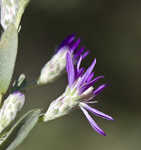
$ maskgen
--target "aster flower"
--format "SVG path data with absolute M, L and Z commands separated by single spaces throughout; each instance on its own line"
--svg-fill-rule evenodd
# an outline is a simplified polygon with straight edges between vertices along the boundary
M 103 113 L 96 109 L 89 106 L 88 104 L 93 103 L 95 103 L 95 101 L 92 101 L 93 98 L 103 91 L 103 90 L 106 86 L 106 84 L 104 84 L 95 89 L 94 88 L 93 86 L 95 82 L 96 82 L 100 79 L 104 77 L 103 76 L 99 76 L 94 78 L 94 73 L 92 72 L 94 68 L 96 63 L 96 59 L 94 59 L 94 60 L 90 66 L 85 72 L 84 69 L 85 68 L 80 67 L 83 56 L 80 56 L 80 57 L 76 66 L 76 68 L 74 65 L 72 56 L 70 52 L 67 52 L 66 59 L 67 65 L 66 63 L 66 68 L 68 76 L 68 85 L 65 91 L 57 100 L 53 101 L 44 116 L 44 121 L 46 121 L 54 119 L 58 117 L 60 117 L 69 113 L 72 109 L 76 107 L 80 107 L 80 108 L 88 120 L 93 129 L 100 134 L 105 136 L 106 135 L 102 129 L 100 128 L 89 114 L 88 111 L 92 113 L 96 116 L 101 117 L 108 120 L 112 120 L 114 119 L 110 116 Z
M 75 35 L 73 34 L 65 38 L 65 39 L 59 46 L 56 53 L 44 66 L 41 71 L 40 77 L 39 78 L 37 82 L 39 85 L 44 84 L 48 84 L 46 83 L 51 82 L 55 79 L 65 70 L 66 64 L 66 56 L 67 52 L 70 52 L 72 56 L 74 62 L 76 63 L 80 56 L 81 54 L 84 59 L 88 54 L 90 52 L 86 51 L 84 53 L 85 48 L 83 47 L 82 46 L 79 50 L 78 48 L 80 43 L 80 39 L 79 37 L 76 41 L 75 39 Z

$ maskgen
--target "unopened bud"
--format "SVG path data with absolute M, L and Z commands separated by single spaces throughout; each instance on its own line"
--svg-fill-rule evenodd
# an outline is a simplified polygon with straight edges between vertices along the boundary
M 8 26 L 12 23 L 16 26 L 17 30 L 18 29 L 21 19 L 23 13 L 25 8 L 27 5 L 29 1 L 30 0 L 1 0 L 0 4 L 1 8 L 1 16 L 0 21 L 2 26 L 4 30 L 6 30 Z
M 45 65 L 42 69 L 41 72 L 40 76 L 37 82 L 37 84 L 41 85 L 42 84 L 46 84 L 53 81 L 54 80 L 60 75 L 61 75 L 62 71 L 65 69 L 66 63 L 66 56 L 67 50 L 68 48 L 66 47 L 64 47 L 56 53 Z
M 71 92 L 71 89 L 67 88 L 65 92 L 62 94 L 64 95 L 62 95 L 51 103 L 47 111 L 44 115 L 43 117 L 43 121 L 47 122 L 47 121 L 55 119 L 63 116 L 68 114 L 74 107 L 78 106 L 79 102 L 79 98 L 80 98 L 76 90 L 72 90 Z
M 14 93 L 9 95 L 2 106 L 2 108 L 0 110 L 0 133 L 14 120 L 16 116 L 18 111 L 20 111 L 24 104 L 25 98 L 25 97 L 22 93 L 18 92 L 17 92 Z

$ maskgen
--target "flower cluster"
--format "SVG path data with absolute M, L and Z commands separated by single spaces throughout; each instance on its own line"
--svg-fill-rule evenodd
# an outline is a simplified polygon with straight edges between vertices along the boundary
M 90 53 L 87 49 L 85 52 L 85 47 L 81 47 L 80 44 L 81 40 L 73 34 L 65 38 L 59 46 L 55 54 L 44 66 L 41 71 L 40 75 L 38 79 L 32 82 L 27 81 L 25 75 L 21 74 L 19 78 L 14 81 L 13 85 L 10 89 L 10 95 L 4 100 L 6 94 L 8 95 L 7 91 L 9 87 L 12 77 L 14 69 L 18 46 L 18 35 L 21 27 L 20 23 L 24 10 L 28 4 L 29 0 L 1 0 L 0 3 L 0 24 L 4 31 L 1 37 L 0 42 L 0 51 L 1 49 L 0 58 L 0 111 L 0 149 L 13 149 L 17 147 L 25 138 L 34 126 L 41 120 L 45 122 L 49 121 L 68 114 L 72 110 L 75 108 L 80 108 L 88 120 L 93 129 L 100 134 L 105 136 L 106 135 L 103 131 L 89 114 L 89 112 L 96 116 L 101 117 L 108 120 L 113 120 L 112 117 L 90 106 L 91 103 L 96 103 L 92 100 L 108 85 L 104 84 L 95 89 L 94 84 L 100 79 L 105 77 L 103 76 L 95 77 L 93 70 L 96 64 L 96 58 L 92 63 L 87 69 L 81 67 L 81 63 L 84 58 Z M 61 75 L 65 68 L 68 76 L 68 84 L 63 94 L 53 101 L 50 105 L 48 109 L 45 113 L 40 110 L 42 109 L 34 109 L 28 112 L 21 118 L 15 124 L 14 121 L 18 113 L 22 108 L 24 106 L 25 98 L 24 94 L 19 91 L 25 92 L 28 89 L 52 82 L 59 76 Z
M 74 108 L 79 106 L 88 120 L 93 129 L 99 133 L 100 134 L 105 136 L 106 135 L 103 130 L 99 127 L 89 114 L 88 111 L 99 117 L 101 117 L 108 120 L 113 120 L 113 118 L 112 117 L 101 112 L 96 109 L 89 106 L 88 104 L 96 102 L 91 100 L 93 99 L 93 98 L 103 91 L 103 90 L 106 86 L 106 84 L 104 84 L 95 89 L 94 88 L 93 86 L 95 82 L 104 77 L 105 76 L 99 76 L 94 78 L 94 75 L 93 70 L 95 66 L 96 62 L 96 59 L 94 59 L 94 60 L 88 69 L 85 72 L 85 68 L 81 67 L 81 63 L 84 57 L 81 55 L 76 65 L 74 65 L 73 61 L 73 57 L 71 52 L 69 50 L 66 55 L 66 69 L 68 76 L 68 85 L 66 88 L 65 92 L 58 98 L 51 103 L 48 110 L 47 111 L 44 116 L 44 121 L 48 121 L 62 116 L 67 114 Z
M 79 59 L 80 55 L 84 58 L 88 55 L 89 51 L 85 51 L 84 53 L 84 47 L 81 47 L 79 50 L 78 47 L 80 43 L 80 39 L 79 37 L 76 41 L 75 38 L 76 38 L 74 34 L 72 34 L 65 38 L 59 46 L 56 53 L 44 66 L 41 71 L 41 72 L 40 76 L 37 82 L 39 85 L 46 84 L 53 81 L 65 70 L 66 62 L 66 56 L 67 52 L 70 52 L 73 58 L 74 63 L 75 62 Z

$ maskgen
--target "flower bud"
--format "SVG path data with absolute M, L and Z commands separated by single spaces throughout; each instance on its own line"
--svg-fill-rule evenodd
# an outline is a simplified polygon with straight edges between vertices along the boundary
M 62 72 L 65 68 L 66 64 L 66 59 L 67 47 L 64 47 L 56 53 L 44 66 L 41 71 L 40 77 L 39 78 L 37 82 L 37 84 L 41 85 L 44 84 L 51 82 L 62 73 Z
M 71 35 L 70 35 L 64 39 L 58 48 L 56 53 L 45 65 L 41 71 L 40 77 L 39 78 L 37 82 L 38 85 L 40 85 L 48 83 L 53 81 L 65 70 L 66 64 L 66 56 L 67 52 L 70 52 L 72 58 L 74 63 L 76 63 L 80 56 L 81 54 L 83 59 L 84 58 L 89 54 L 89 51 L 85 51 L 85 49 L 84 47 L 78 48 L 80 43 L 80 38 L 78 38 L 75 42 L 75 35 L 73 34 Z
M 0 21 L 2 26 L 4 30 L 6 30 L 8 26 L 12 23 L 14 24 L 17 29 L 18 29 L 21 19 L 23 13 L 25 8 L 27 5 L 29 1 L 30 0 L 1 0 L 0 3 L 1 8 L 0 13 L 1 11 Z
M 9 95 L 2 106 L 2 108 L 0 110 L 0 133 L 14 120 L 16 116 L 18 111 L 20 111 L 24 104 L 25 98 L 25 97 L 22 93 L 18 92 L 17 92 L 14 93 Z
M 68 103 L 62 103 L 64 102 L 58 99 L 54 101 L 50 104 L 48 111 L 47 109 L 47 111 L 44 115 L 43 117 L 43 121 L 46 122 L 50 120 L 53 120 L 60 117 L 65 115 L 69 113 L 71 109 L 67 104 Z
M 76 89 L 72 89 L 72 90 L 68 87 L 67 87 L 64 93 L 58 98 L 51 103 L 46 113 L 44 114 L 43 121 L 46 121 L 44 122 L 55 119 L 68 114 L 73 108 L 79 105 L 79 101 L 80 97 L 78 94 Z
M 53 101 L 50 105 L 47 111 L 44 115 L 43 117 L 43 121 L 46 122 L 50 120 L 52 120 L 62 116 L 66 114 L 66 110 L 65 113 L 63 110 L 65 109 L 62 109 L 64 105 L 61 101 L 57 99 L 58 100 Z

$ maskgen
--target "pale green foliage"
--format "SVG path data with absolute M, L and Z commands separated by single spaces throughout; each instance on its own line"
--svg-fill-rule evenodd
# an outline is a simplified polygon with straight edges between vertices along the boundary
M 21 19 L 23 13 L 25 8 L 27 5 L 29 1 L 30 0 L 1 0 L 1 24 L 4 30 L 8 28 L 7 27 L 12 23 L 15 25 L 16 29 L 18 29 Z
M 30 131 L 31 131 L 38 121 L 40 116 L 41 110 L 39 109 L 35 109 L 33 110 L 32 110 L 27 113 L 20 119 L 17 122 L 10 130 L 6 131 L 1 135 L 0 140 L 0 150 L 14 150 L 18 145 L 22 143 L 22 141 L 26 138 Z
M 13 121 L 16 117 L 17 114 L 21 109 L 23 107 L 25 98 L 23 94 L 18 94 L 21 92 L 14 92 L 14 95 L 10 94 L 7 98 L 3 103 L 1 103 L 2 97 L 7 91 L 9 87 L 12 77 L 14 69 L 17 54 L 18 44 L 18 34 L 20 22 L 25 8 L 29 1 L 30 0 L 1 0 L 1 19 L 0 17 L 1 24 L 4 30 L 4 31 L 0 40 L 0 150 L 13 150 L 24 140 L 31 130 L 37 123 L 41 114 L 41 110 L 39 109 L 35 109 L 28 112 L 15 123 Z M 11 90 L 15 91 L 19 90 L 19 91 L 25 86 L 26 82 L 25 76 L 23 73 L 19 78 L 19 79 L 15 81 Z
M 12 77 L 15 64 L 16 57 L 17 53 L 18 39 L 18 35 L 17 30 L 15 26 L 16 25 L 10 24 L 12 25 L 9 25 L 7 29 L 4 32 L 1 38 L 0 45 L 0 94 L 2 94 L 6 93 L 6 92 L 8 88 Z

